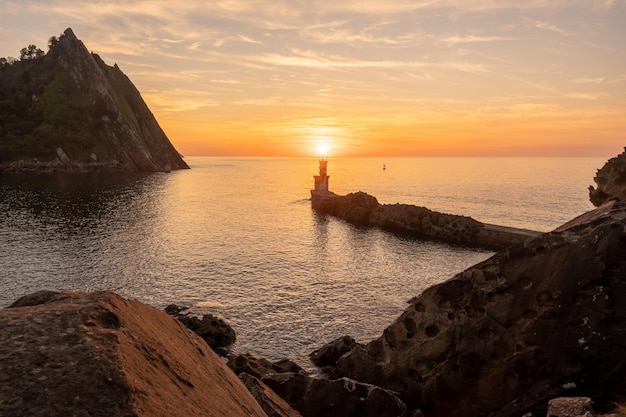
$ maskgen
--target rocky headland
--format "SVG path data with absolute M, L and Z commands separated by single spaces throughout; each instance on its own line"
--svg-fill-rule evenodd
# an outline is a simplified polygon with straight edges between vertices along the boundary
M 109 66 L 96 54 L 90 52 L 69 28 L 59 37 L 51 38 L 48 53 L 29 57 L 10 63 L 4 60 L 0 70 L 0 172 L 79 172 L 102 171 L 165 171 L 189 168 L 161 128 L 137 89 L 117 65 Z
M 602 168 L 598 170 L 594 178 L 597 188 L 589 186 L 589 194 L 590 200 L 596 207 L 601 205 L 610 200 L 626 200 L 626 147 L 625 151 L 615 157 L 610 159 Z
M 320 193 L 312 193 L 311 201 L 313 209 L 321 213 L 333 215 L 353 224 L 363 226 L 376 227 L 405 235 L 457 244 L 495 249 L 502 249 L 522 242 L 530 237 L 539 235 L 539 232 L 529 230 L 482 223 L 470 217 L 436 212 L 424 207 L 405 204 L 380 204 L 376 198 L 363 192 L 352 193 L 342 196 L 330 192 Z

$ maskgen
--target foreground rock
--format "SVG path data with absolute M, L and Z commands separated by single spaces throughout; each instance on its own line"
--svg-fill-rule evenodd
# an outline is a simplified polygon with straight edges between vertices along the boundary
M 372 385 L 345 378 L 333 380 L 312 377 L 301 373 L 268 374 L 260 380 L 285 400 L 304 417 L 414 417 L 422 416 L 420 412 L 415 410 L 407 410 L 406 406 L 394 392 Z
M 294 373 L 305 372 L 301 367 L 291 360 L 285 359 L 274 362 L 272 362 L 265 358 L 259 357 L 255 355 L 247 353 L 248 354 L 236 354 L 230 355 L 227 365 L 235 374 L 239 375 L 243 373 L 246 373 L 257 378 L 261 378 L 269 374 L 290 372 Z
M 587 397 L 561 397 L 550 400 L 548 406 L 547 417 L 594 417 L 593 408 L 591 399 Z
M 625 151 L 617 156 L 608 160 L 604 166 L 598 170 L 594 179 L 597 185 L 597 189 L 590 185 L 589 190 L 590 201 L 596 206 L 599 206 L 611 200 L 626 200 L 626 148 Z
M 274 400 L 267 400 L 267 391 L 276 393 L 304 417 L 365 417 L 369 416 L 388 417 L 402 417 L 419 416 L 420 412 L 408 410 L 396 393 L 376 386 L 344 378 L 330 379 L 313 377 L 296 364 L 288 360 L 274 362 L 248 354 L 243 355 L 232 355 L 229 359 L 228 366 L 245 381 L 247 386 L 269 414 L 275 412 L 270 410 L 283 410 L 284 406 L 276 406 Z
M 505 248 L 521 242 L 530 237 L 537 236 L 538 232 L 522 229 L 486 224 L 469 217 L 436 212 L 423 207 L 404 204 L 379 204 L 376 198 L 365 193 L 361 192 L 352 193 L 345 196 L 340 196 L 329 192 L 312 194 L 312 207 L 317 211 L 339 217 L 353 224 L 378 227 L 388 230 L 421 238 L 439 240 L 452 243 L 496 249 Z
M 413 300 L 401 316 L 377 339 L 364 346 L 357 345 L 337 360 L 334 370 L 339 375 L 370 383 L 397 392 L 409 407 L 421 409 L 426 416 L 519 416 L 531 412 L 536 416 L 544 416 L 549 399 L 561 396 L 585 395 L 591 397 L 600 411 L 611 408 L 614 402 L 626 396 L 626 277 L 626 202 L 610 202 L 549 233 L 526 240 L 459 274 L 448 281 L 430 288 Z
M 246 373 L 242 373 L 239 377 L 256 400 L 261 406 L 268 417 L 302 417 L 302 415 L 291 407 L 288 403 L 274 392 L 256 377 Z
M 166 306 L 165 312 L 178 320 L 195 333 L 204 339 L 211 348 L 215 351 L 233 344 L 236 339 L 236 334 L 230 325 L 220 318 L 210 314 L 206 314 L 199 318 L 189 314 L 186 308 L 173 305 Z
M 244 385 L 221 361 L 201 339 L 165 313 L 138 302 L 126 300 L 110 292 L 84 293 L 62 292 L 40 292 L 21 298 L 8 308 L 0 310 L 0 326 L 2 338 L 0 345 L 0 415 L 5 416 L 168 416 L 266 416 Z
M 349 336 L 343 336 L 327 344 L 311 353 L 310 356 L 311 361 L 316 365 L 320 367 L 324 367 L 335 364 L 339 358 L 356 347 L 357 345 L 355 339 Z

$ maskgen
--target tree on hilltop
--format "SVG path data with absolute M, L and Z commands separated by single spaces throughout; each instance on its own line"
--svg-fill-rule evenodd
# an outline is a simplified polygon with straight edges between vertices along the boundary
M 30 59 L 34 59 L 42 57 L 45 55 L 44 51 L 40 49 L 35 45 L 32 44 L 27 47 L 21 49 L 20 52 L 20 60 Z
M 53 36 L 49 38 L 48 43 L 48 49 L 51 50 L 58 44 L 59 40 L 60 39 L 55 36 Z

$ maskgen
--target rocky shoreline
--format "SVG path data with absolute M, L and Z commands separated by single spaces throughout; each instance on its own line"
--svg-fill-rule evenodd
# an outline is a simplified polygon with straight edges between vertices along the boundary
M 310 357 L 326 373 L 314 377 L 289 360 L 273 362 L 247 354 L 221 353 L 229 357 L 226 365 L 206 343 L 226 344 L 235 334 L 214 316 L 192 319 L 180 308 L 170 307 L 167 313 L 106 291 L 91 293 L 41 291 L 22 298 L 0 311 L 0 416 L 44 415 L 139 416 L 297 416 L 508 417 L 558 417 L 623 415 L 626 392 L 626 258 L 626 200 L 621 198 L 626 168 L 599 169 L 596 192 L 606 196 L 599 206 L 549 233 L 531 236 L 411 299 L 405 311 L 375 340 L 361 345 L 347 335 L 320 347 Z M 620 163 L 624 154 L 606 163 Z
M 148 172 L 170 172 L 173 168 L 168 164 L 161 166 L 154 165 L 140 169 L 132 164 L 123 164 L 117 160 L 107 161 L 98 161 L 96 154 L 92 155 L 92 160 L 88 162 L 83 162 L 72 160 L 60 147 L 56 149 L 56 159 L 48 161 L 44 161 L 35 159 L 26 159 L 15 161 L 0 161 L 0 173 L 9 174 L 40 174 L 63 173 L 83 173 L 106 172 L 137 172 L 141 171 Z M 190 167 L 177 167 L 174 169 L 187 169 Z

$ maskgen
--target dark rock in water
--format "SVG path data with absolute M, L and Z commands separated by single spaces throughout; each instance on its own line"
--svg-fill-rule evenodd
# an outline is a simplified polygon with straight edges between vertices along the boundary
M 596 206 L 599 206 L 610 200 L 626 200 L 626 150 L 617 156 L 608 160 L 604 166 L 598 170 L 594 179 L 597 185 L 597 189 L 590 185 L 589 190 L 590 201 Z
M 214 350 L 232 345 L 236 339 L 236 334 L 232 327 L 222 319 L 211 314 L 204 314 L 201 319 L 186 312 L 189 308 L 173 305 L 166 306 L 165 312 L 174 317 L 205 340 L 210 347 Z
M 523 243 L 512 247 L 438 285 L 431 287 L 413 299 L 402 315 L 377 339 L 364 346 L 356 346 L 338 359 L 335 370 L 339 375 L 374 384 L 399 393 L 409 407 L 421 409 L 426 416 L 519 416 L 531 411 L 536 415 L 545 415 L 548 400 L 559 396 L 583 394 L 590 397 L 601 409 L 626 396 L 626 275 L 626 202 L 609 202 L 553 231 L 527 240 Z
M 0 95 L 7 104 L 0 107 L 0 172 L 76 172 L 99 171 L 166 171 L 189 168 L 161 128 L 137 89 L 117 65 L 109 66 L 97 55 L 89 52 L 83 43 L 76 37 L 71 29 L 67 30 L 51 44 L 50 52 L 38 58 L 22 60 L 2 68 L 0 75 Z
M 335 365 L 337 361 L 341 356 L 350 351 L 357 345 L 356 341 L 350 336 L 343 336 L 325 345 L 321 348 L 316 350 L 309 355 L 313 363 L 318 366 L 323 367 L 331 365 Z
M 247 373 L 242 373 L 239 376 L 247 388 L 261 407 L 268 417 L 302 417 L 302 415 L 291 407 L 287 402 L 275 393 L 266 385 L 257 378 Z
M 227 365 L 238 375 L 246 373 L 257 378 L 261 378 L 268 374 L 275 373 L 293 372 L 294 373 L 305 372 L 302 368 L 293 361 L 286 359 L 274 362 L 269 361 L 268 359 L 256 356 L 248 353 L 249 354 L 230 355 Z
M 200 338 L 163 312 L 133 300 L 126 300 L 110 292 L 83 293 L 42 291 L 19 299 L 8 308 L 0 309 L 0 415 L 4 417 L 39 416 L 120 416 L 229 416 L 233 417 L 266 416 L 244 385 Z
M 269 374 L 260 380 L 285 400 L 305 417 L 387 417 L 417 417 L 421 415 L 418 410 L 409 411 L 395 393 L 369 384 L 362 383 L 346 378 L 331 380 L 311 377 L 302 373 L 282 373 L 280 374 Z

